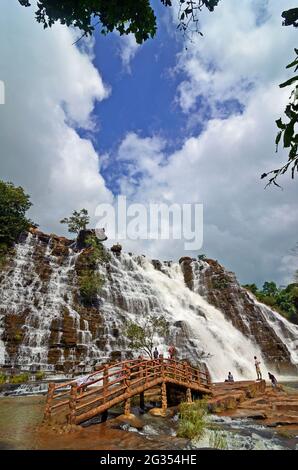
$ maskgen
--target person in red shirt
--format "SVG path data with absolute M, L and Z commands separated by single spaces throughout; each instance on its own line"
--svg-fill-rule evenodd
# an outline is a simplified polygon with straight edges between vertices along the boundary
M 174 346 L 175 345 L 171 345 L 169 348 L 168 353 L 169 351 L 169 357 L 170 359 L 174 359 L 176 354 L 176 350 Z

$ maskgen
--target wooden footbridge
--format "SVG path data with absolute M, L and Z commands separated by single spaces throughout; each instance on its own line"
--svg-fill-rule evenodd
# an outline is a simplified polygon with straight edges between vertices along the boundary
M 103 366 L 99 370 L 88 375 L 62 384 L 49 383 L 44 419 L 45 422 L 52 421 L 56 417 L 58 421 L 71 424 L 79 424 L 100 414 L 106 417 L 107 411 L 114 406 L 124 402 L 124 414 L 128 415 L 130 411 L 130 399 L 136 395 L 140 395 L 140 406 L 144 408 L 144 392 L 157 386 L 161 387 L 162 408 L 165 412 L 167 405 L 167 386 L 170 385 L 185 390 L 186 401 L 191 401 L 193 392 L 201 394 L 211 394 L 211 381 L 207 366 L 193 367 L 186 362 L 169 359 L 149 360 L 139 359 L 137 360 L 129 360 Z

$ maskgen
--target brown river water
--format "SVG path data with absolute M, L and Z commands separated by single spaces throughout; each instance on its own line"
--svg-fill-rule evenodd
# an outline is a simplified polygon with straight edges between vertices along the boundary
M 107 422 L 99 424 L 95 418 L 87 427 L 79 427 L 78 431 L 70 433 L 62 433 L 59 429 L 49 430 L 40 426 L 42 420 L 45 402 L 45 395 L 31 395 L 27 396 L 0 396 L 0 450 L 16 449 L 85 450 L 123 450 L 127 449 L 154 450 L 168 450 L 209 447 L 209 440 L 196 444 L 191 444 L 188 440 L 175 437 L 177 418 L 166 418 L 154 417 L 147 413 L 138 417 L 143 421 L 144 427 L 140 432 L 126 424 L 119 428 L 119 424 L 115 422 L 114 416 L 110 416 Z M 225 434 L 226 448 L 231 449 L 298 449 L 298 429 L 282 429 L 284 430 L 266 428 L 252 420 L 232 420 L 226 418 L 211 416 L 213 423 Z M 291 388 L 297 384 L 291 384 Z M 136 409 L 132 411 L 137 413 Z
M 0 397 L 0 449 L 67 449 L 71 450 L 78 449 L 90 450 L 143 449 L 184 449 L 188 441 L 168 435 L 169 429 L 164 418 L 158 418 L 147 415 L 143 418 L 149 429 L 150 422 L 154 421 L 155 430 L 150 436 L 128 431 L 124 429 L 117 429 L 113 428 L 114 423 L 113 418 L 102 424 L 93 424 L 87 427 L 79 428 L 79 432 L 59 434 L 59 430 L 48 431 L 40 427 L 43 415 L 45 400 L 45 396 L 25 396 L 21 397 Z

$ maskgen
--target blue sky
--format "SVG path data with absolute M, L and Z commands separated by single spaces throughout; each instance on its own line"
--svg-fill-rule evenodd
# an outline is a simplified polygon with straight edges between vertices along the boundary
M 287 155 L 283 152 L 275 153 L 275 120 L 282 115 L 289 92 L 278 87 L 291 73 L 284 68 L 293 58 L 297 30 L 281 26 L 281 8 L 277 0 L 222 0 L 213 13 L 202 12 L 201 27 L 204 37 L 197 36 L 189 45 L 175 32 L 177 15 L 162 7 L 158 0 L 153 3 L 158 6 L 158 35 L 137 49 L 132 37 L 119 37 L 115 33 L 74 45 L 79 33 L 61 25 L 45 30 L 35 22 L 32 8 L 23 8 L 16 2 L 1 0 L 0 10 L 0 79 L 5 83 L 6 103 L 0 107 L 1 177 L 23 186 L 31 196 L 33 204 L 30 214 L 45 232 L 67 233 L 58 221 L 75 210 L 86 206 L 91 216 L 91 225 L 96 223 L 95 208 L 100 202 L 114 204 L 116 194 L 126 194 L 131 202 L 146 204 L 152 200 L 168 204 L 199 203 L 204 204 L 204 243 L 201 251 L 214 258 L 236 273 L 241 282 L 262 282 L 272 279 L 280 283 L 289 282 L 297 265 L 297 258 L 291 254 L 291 248 L 296 245 L 298 232 L 297 183 L 286 176 L 281 180 L 285 190 L 265 190 L 260 175 L 280 164 Z M 183 255 L 197 256 L 197 251 L 185 253 L 183 244 L 173 240 L 163 241 L 124 240 L 124 249 L 156 258 L 177 260 Z M 296 7 L 296 0 L 284 0 L 283 8 Z

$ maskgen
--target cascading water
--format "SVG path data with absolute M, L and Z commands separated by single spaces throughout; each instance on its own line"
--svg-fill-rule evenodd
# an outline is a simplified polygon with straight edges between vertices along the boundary
M 277 312 L 272 310 L 271 308 L 259 302 L 251 295 L 251 297 L 260 308 L 265 319 L 269 324 L 275 332 L 277 336 L 281 339 L 284 344 L 286 344 L 291 356 L 292 363 L 298 365 L 298 325 L 293 324 L 289 322 Z
M 23 369 L 31 369 L 40 368 L 44 370 L 51 370 L 55 367 L 48 362 L 49 340 L 51 333 L 51 327 L 54 320 L 61 321 L 63 308 L 67 309 L 78 332 L 79 339 L 78 344 L 82 344 L 86 347 L 87 355 L 91 332 L 80 330 L 80 316 L 72 307 L 73 302 L 72 287 L 72 280 L 75 276 L 74 267 L 78 254 L 69 249 L 69 254 L 63 262 L 59 263 L 57 257 L 51 254 L 51 239 L 46 247 L 44 254 L 44 263 L 48 263 L 50 274 L 48 281 L 43 283 L 36 270 L 34 253 L 39 243 L 36 237 L 29 233 L 24 243 L 17 244 L 14 259 L 14 265 L 12 271 L 4 279 L 0 287 L 0 311 L 10 314 L 19 315 L 28 310 L 22 330 L 23 337 L 13 364 Z M 60 357 L 59 362 L 64 363 L 64 356 L 62 347 L 60 347 Z
M 113 320 L 122 318 L 115 309 L 115 305 L 121 306 L 123 315 L 123 308 L 128 312 L 125 316 L 136 322 L 140 322 L 142 318 L 150 313 L 158 315 L 164 315 L 171 325 L 170 336 L 177 346 L 180 358 L 189 358 L 195 361 L 200 360 L 202 351 L 212 355 L 208 360 L 208 366 L 213 380 L 223 380 L 227 375 L 228 371 L 233 370 L 236 378 L 253 378 L 255 374 L 252 357 L 256 354 L 261 358 L 261 353 L 257 345 L 248 339 L 229 322 L 220 311 L 209 304 L 200 295 L 189 290 L 185 285 L 183 276 L 179 263 L 174 263 L 170 266 L 163 263 L 161 271 L 156 270 L 150 261 L 144 257 L 133 257 L 124 254 L 118 259 L 114 259 L 111 264 L 110 273 L 105 284 L 104 291 L 105 301 L 102 307 L 103 314 L 107 314 L 106 323 L 111 321 L 111 312 L 114 311 Z M 166 355 L 168 347 L 162 338 L 157 338 L 157 348 Z M 102 270 L 101 275 L 107 275 Z M 181 342 L 181 332 L 184 338 Z
M 129 319 L 138 322 L 150 314 L 163 315 L 170 323 L 170 332 L 167 341 L 175 343 L 180 359 L 189 358 L 195 363 L 201 360 L 203 351 L 211 356 L 206 360 L 213 380 L 223 380 L 231 370 L 235 379 L 250 379 L 255 377 L 253 356 L 257 355 L 265 366 L 266 358 L 254 333 L 263 325 L 266 333 L 274 330 L 282 345 L 286 344 L 291 353 L 292 362 L 297 361 L 297 328 L 262 305 L 257 307 L 262 314 L 254 322 L 242 300 L 237 298 L 238 292 L 236 288 L 230 294 L 230 299 L 236 306 L 236 316 L 242 323 L 242 329 L 229 320 L 220 306 L 213 306 L 207 299 L 207 285 L 200 276 L 207 274 L 210 267 L 207 261 L 192 261 L 192 289 L 186 283 L 183 271 L 178 263 L 159 263 L 159 268 L 143 256 L 111 255 L 108 262 L 98 262 L 98 271 L 105 281 L 95 304 L 90 306 L 80 304 L 76 266 L 80 253 L 71 249 L 68 243 L 62 255 L 54 250 L 52 237 L 29 234 L 25 241 L 16 245 L 15 254 L 9 268 L 2 276 L 0 286 L 0 362 L 28 369 L 39 368 L 45 370 L 67 370 L 66 363 L 78 366 L 82 363 L 87 369 L 110 358 L 130 357 L 133 353 L 129 349 L 129 342 L 123 333 L 125 322 Z M 21 332 L 15 341 L 10 330 L 10 316 L 13 324 L 19 321 Z M 156 338 L 156 347 L 167 356 L 168 345 L 163 338 Z M 40 267 L 47 266 L 47 277 L 41 276 Z M 251 298 L 249 307 L 255 308 L 257 302 Z M 66 243 L 57 237 L 59 243 Z
M 0 365 L 3 364 L 5 364 L 7 355 L 4 341 L 1 339 L 4 333 L 4 324 L 3 326 L 4 320 L 4 315 L 0 315 Z

